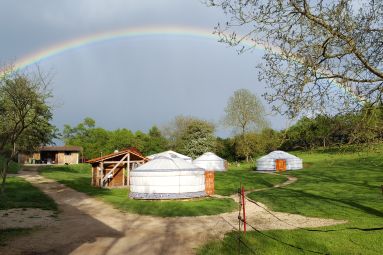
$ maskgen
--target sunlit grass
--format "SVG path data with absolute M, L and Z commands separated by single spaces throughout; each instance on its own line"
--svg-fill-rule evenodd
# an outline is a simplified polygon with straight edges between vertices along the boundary
M 300 230 L 281 230 L 265 231 L 265 233 L 279 240 L 279 242 L 253 231 L 249 233 L 243 238 L 252 251 L 241 244 L 241 254 L 310 254 L 314 251 L 325 254 L 380 254 L 383 249 L 383 195 L 381 189 L 383 182 L 383 162 L 382 151 L 375 152 L 344 153 L 298 153 L 308 167 L 303 170 L 288 172 L 298 178 L 297 182 L 283 188 L 273 189 L 251 193 L 250 197 L 265 204 L 273 210 L 299 214 L 307 216 L 348 220 L 348 224 L 318 228 L 314 231 Z M 199 250 L 199 254 L 238 254 L 238 234 L 233 232 L 225 236 L 224 241 L 214 241 L 207 244 Z M 287 243 L 296 247 L 289 246 L 281 242 Z

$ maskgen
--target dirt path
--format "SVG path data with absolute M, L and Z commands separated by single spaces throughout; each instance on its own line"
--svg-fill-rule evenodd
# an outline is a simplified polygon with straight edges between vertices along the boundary
M 6 249 L 1 249 L 0 254 L 117 254 L 195 254 L 195 248 L 212 238 L 220 238 L 238 224 L 237 213 L 226 213 L 213 216 L 183 217 L 165 218 L 124 213 L 101 201 L 76 191 L 54 181 L 38 175 L 36 171 L 22 171 L 19 176 L 24 178 L 54 199 L 59 206 L 58 220 L 51 224 L 49 228 L 43 228 L 29 235 L 14 239 L 8 243 Z M 261 229 L 291 229 L 295 226 L 304 227 L 315 227 L 342 223 L 344 222 L 327 219 L 310 218 L 291 214 L 273 212 L 278 218 L 290 222 L 286 224 L 277 220 L 262 208 L 250 202 L 246 206 L 249 222 Z

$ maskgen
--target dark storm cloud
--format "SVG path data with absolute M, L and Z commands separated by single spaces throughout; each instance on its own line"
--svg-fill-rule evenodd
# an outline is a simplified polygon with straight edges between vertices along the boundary
M 235 50 L 215 41 L 202 38 L 154 37 L 148 37 L 114 41 L 72 50 L 39 63 L 44 70 L 54 70 L 53 88 L 57 107 L 54 122 L 60 129 L 64 123 L 74 125 L 87 116 L 94 118 L 100 126 L 111 129 L 124 127 L 134 130 L 147 130 L 152 124 L 162 125 L 178 114 L 191 115 L 218 122 L 224 113 L 224 108 L 228 99 L 236 89 L 247 88 L 259 96 L 264 92 L 263 87 L 257 80 L 257 72 L 254 67 L 262 55 L 258 52 L 237 56 Z M 120 28 L 150 25 L 183 25 L 201 27 L 211 30 L 217 22 L 225 18 L 219 9 L 208 8 L 198 1 L 141 1 L 97 1 L 93 0 L 49 1 L 17 1 L 13 0 L 0 2 L 0 21 L 4 26 L 1 45 L 0 62 L 10 62 L 26 54 L 66 40 L 102 31 L 107 31 Z M 281 118 L 273 118 L 272 123 L 275 128 L 282 128 L 284 124 Z M 229 134 L 221 130 L 219 134 Z

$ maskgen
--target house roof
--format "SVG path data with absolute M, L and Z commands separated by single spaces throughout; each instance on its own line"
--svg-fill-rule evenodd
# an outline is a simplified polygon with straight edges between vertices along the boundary
M 78 152 L 82 151 L 82 147 L 78 146 L 43 146 L 42 148 L 41 146 L 39 150 L 40 152 L 45 151 L 51 151 L 66 152 L 70 151 L 71 152 Z
M 105 161 L 105 160 L 109 159 L 130 153 L 136 156 L 145 160 L 147 159 L 139 150 L 134 147 L 129 147 L 131 148 L 126 149 L 116 152 L 100 157 L 88 160 L 86 163 L 93 163 Z

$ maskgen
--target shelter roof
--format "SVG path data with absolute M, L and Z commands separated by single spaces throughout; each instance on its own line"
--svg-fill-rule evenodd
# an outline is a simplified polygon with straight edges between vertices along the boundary
M 143 160 L 147 159 L 139 150 L 134 147 L 129 147 L 131 148 L 126 149 L 116 152 L 100 157 L 88 160 L 87 163 L 92 163 L 101 162 L 110 159 L 114 158 L 130 153 L 138 157 L 143 159 Z

